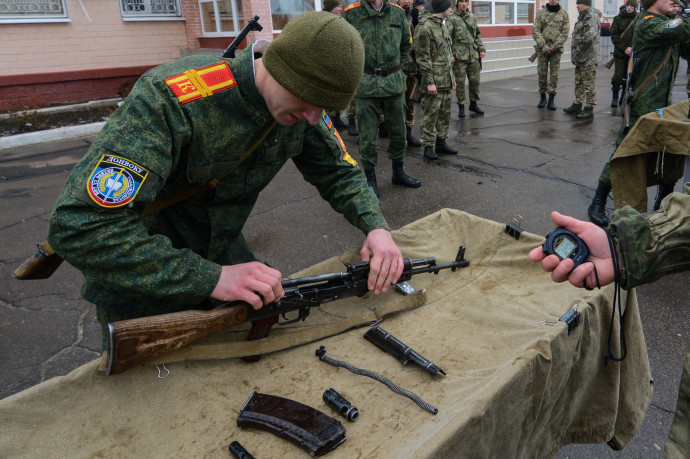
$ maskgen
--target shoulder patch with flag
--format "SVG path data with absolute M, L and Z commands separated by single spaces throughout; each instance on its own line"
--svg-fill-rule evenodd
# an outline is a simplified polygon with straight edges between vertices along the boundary
M 347 151 L 344 143 L 337 129 L 333 127 L 332 121 L 328 115 L 324 112 L 322 115 L 322 118 L 330 132 L 331 130 L 338 141 L 344 154 L 342 159 L 354 167 L 358 164 L 356 162 Z
M 681 18 L 677 18 L 672 20 L 667 24 L 667 28 L 674 28 L 680 25 L 682 21 Z
M 118 156 L 106 154 L 102 156 L 92 173 L 86 185 L 89 196 L 100 206 L 108 208 L 121 207 L 131 202 L 136 196 L 148 174 L 147 170 L 133 162 Z
M 354 8 L 360 7 L 361 6 L 361 2 L 355 2 L 346 7 L 344 11 L 348 11 Z
M 237 86 L 237 83 L 231 71 L 227 62 L 219 62 L 219 63 L 196 69 L 191 69 L 177 75 L 167 78 L 164 80 L 178 99 L 181 104 L 185 104 L 198 99 L 210 96 L 218 92 Z

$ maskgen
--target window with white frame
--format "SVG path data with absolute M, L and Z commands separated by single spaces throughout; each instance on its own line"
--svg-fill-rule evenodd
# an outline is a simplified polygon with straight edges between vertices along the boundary
M 23 22 L 59 22 L 68 21 L 66 6 L 64 0 L 0 0 L 0 22 L 4 23 Z
M 240 33 L 246 22 L 243 19 L 242 5 L 240 1 L 234 0 L 200 0 L 200 5 L 203 35 L 207 37 L 220 36 L 236 36 Z
M 270 0 L 272 20 L 272 25 L 274 32 L 281 31 L 288 22 L 306 12 L 315 10 L 315 4 L 314 0 Z
M 182 17 L 180 5 L 178 0 L 120 0 L 121 14 L 124 19 L 144 19 L 148 20 L 160 18 L 177 18 Z
M 475 16 L 479 25 L 504 25 L 533 24 L 535 15 L 535 2 L 492 0 L 494 1 L 473 1 L 471 4 L 471 10 Z

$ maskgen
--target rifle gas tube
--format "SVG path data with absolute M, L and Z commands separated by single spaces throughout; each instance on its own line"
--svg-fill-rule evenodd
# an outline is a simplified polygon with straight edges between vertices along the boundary
M 268 304 L 257 310 L 243 302 L 230 302 L 211 310 L 189 310 L 154 316 L 124 320 L 108 324 L 108 342 L 105 371 L 107 375 L 119 373 L 160 355 L 175 350 L 213 333 L 248 321 L 253 323 L 247 340 L 266 338 L 273 324 L 287 325 L 307 318 L 311 309 L 325 303 L 353 296 L 362 296 L 368 292 L 369 261 L 355 264 L 346 264 L 347 271 L 286 280 L 281 283 L 286 294 L 278 301 Z M 409 281 L 413 275 L 425 273 L 437 274 L 444 269 L 455 270 L 469 265 L 469 261 L 464 258 L 465 248 L 461 246 L 453 262 L 437 265 L 434 257 L 419 259 L 405 259 L 403 272 L 398 282 Z M 297 310 L 297 318 L 288 319 L 285 314 Z M 285 320 L 279 323 L 279 316 Z

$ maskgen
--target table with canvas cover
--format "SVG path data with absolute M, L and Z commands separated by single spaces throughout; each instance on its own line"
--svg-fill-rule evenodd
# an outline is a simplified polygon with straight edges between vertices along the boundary
M 444 209 L 393 232 L 405 258 L 437 257 L 439 264 L 454 259 L 459 244 L 466 246 L 470 267 L 414 276 L 410 282 L 427 300 L 420 305 L 396 291 L 328 303 L 300 326 L 274 334 L 284 349 L 266 354 L 257 364 L 218 356 L 250 352 L 235 349 L 237 333 L 227 333 L 159 359 L 171 373 L 159 380 L 156 365 L 146 364 L 114 376 L 103 375 L 98 360 L 0 401 L 0 449 L 3 457 L 228 457 L 227 444 L 236 439 L 256 457 L 306 458 L 306 452 L 273 434 L 235 425 L 238 413 L 253 391 L 286 397 L 316 408 L 342 421 L 347 430 L 347 440 L 327 456 L 335 458 L 370 457 L 551 457 L 568 442 L 608 443 L 617 449 L 625 446 L 640 428 L 652 393 L 650 370 L 634 291 L 622 293 L 627 357 L 621 362 L 603 362 L 608 351 L 619 357 L 623 352 L 617 311 L 609 344 L 613 290 L 612 286 L 590 292 L 565 284 L 554 284 L 538 263 L 528 261 L 528 251 L 544 241 L 542 237 L 524 232 L 518 241 L 504 232 L 506 224 L 484 220 L 456 210 Z M 353 326 L 384 316 L 379 325 L 443 369 L 448 376 L 435 376 L 413 365 L 403 365 L 362 338 L 367 328 Z M 439 409 L 435 416 L 374 380 L 321 362 L 314 353 L 323 344 L 328 356 L 380 374 Z M 322 402 L 322 393 L 331 386 L 360 409 L 357 422 L 347 422 Z M 300 276 L 343 271 L 342 261 L 359 261 L 356 249 L 300 272 Z M 557 320 L 576 304 L 582 323 L 569 335 L 567 325 Z M 349 330 L 326 338 L 307 337 L 303 329 L 329 336 L 331 323 L 344 322 Z M 391 310 L 408 308 L 395 314 L 384 315 Z
M 670 163 L 668 154 L 690 156 L 690 120 L 688 116 L 690 104 L 687 100 L 663 108 L 661 115 L 656 111 L 645 115 L 638 120 L 618 148 L 611 160 L 610 167 L 611 180 L 614 197 L 614 204 L 616 209 L 629 205 L 639 212 L 648 212 L 647 186 L 659 185 L 663 174 L 669 174 L 676 180 L 683 176 L 685 160 L 672 162 L 674 171 L 669 168 Z

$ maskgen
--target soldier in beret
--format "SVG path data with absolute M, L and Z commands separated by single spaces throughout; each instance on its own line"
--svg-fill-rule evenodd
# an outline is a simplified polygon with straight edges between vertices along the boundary
M 260 193 L 290 158 L 302 174 L 337 211 L 366 235 L 360 255 L 371 264 L 368 288 L 378 294 L 399 278 L 403 268 L 402 254 L 393 240 L 376 198 L 324 111 L 347 107 L 362 77 L 365 50 L 358 32 L 342 18 L 326 12 L 310 12 L 292 20 L 256 60 L 253 53 L 261 51 L 257 43 L 233 60 L 197 54 L 151 69 L 139 79 L 129 96 L 108 121 L 89 150 L 70 175 L 51 216 L 48 240 L 53 250 L 86 275 L 82 296 L 97 306 L 98 318 L 104 328 L 109 322 L 188 309 L 209 309 L 218 301 L 245 301 L 257 309 L 282 297 L 281 272 L 257 261 L 240 233 Z M 166 206 L 165 198 L 175 203 Z

